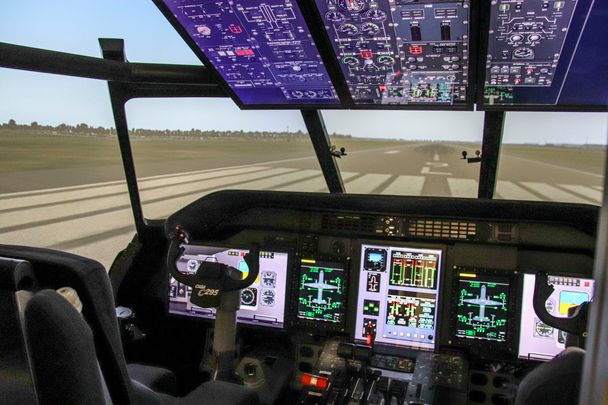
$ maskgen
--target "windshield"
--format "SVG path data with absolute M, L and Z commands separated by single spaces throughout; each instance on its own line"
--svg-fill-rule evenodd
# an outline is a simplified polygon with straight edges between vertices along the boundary
M 326 123 L 332 142 L 337 148 L 345 147 L 347 155 L 338 160 L 347 193 L 425 196 L 447 196 L 476 198 L 480 163 L 469 163 L 461 158 L 464 150 L 472 157 L 481 149 L 483 114 L 471 112 L 373 111 L 325 111 Z

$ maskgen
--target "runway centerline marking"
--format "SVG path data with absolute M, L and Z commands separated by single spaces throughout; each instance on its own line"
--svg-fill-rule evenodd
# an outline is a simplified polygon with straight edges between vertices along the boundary
M 402 152 L 399 150 L 391 150 L 384 152 L 384 154 L 396 154 Z

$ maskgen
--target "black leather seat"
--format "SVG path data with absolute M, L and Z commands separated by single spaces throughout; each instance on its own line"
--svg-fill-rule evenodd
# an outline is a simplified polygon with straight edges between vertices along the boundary
M 515 405 L 573 405 L 578 403 L 581 383 L 581 377 L 585 351 L 576 347 L 570 347 L 550 361 L 537 367 L 533 370 L 523 379 L 518 388 Z
M 210 403 L 225 404 L 257 404 L 257 394 L 241 386 L 217 382 L 205 383 L 185 397 L 179 398 L 168 395 L 174 377 L 170 371 L 154 367 L 135 365 L 127 366 L 125 359 L 114 309 L 115 305 L 109 278 L 104 267 L 94 260 L 53 250 L 18 246 L 0 245 L 0 256 L 11 257 L 26 260 L 32 264 L 37 284 L 42 288 L 56 289 L 65 286 L 70 286 L 76 290 L 83 304 L 82 314 L 92 333 L 96 357 L 100 366 L 103 380 L 113 403 L 117 404 L 160 403 L 187 403 L 193 398 L 200 404 Z M 211 402 L 205 398 L 211 398 Z

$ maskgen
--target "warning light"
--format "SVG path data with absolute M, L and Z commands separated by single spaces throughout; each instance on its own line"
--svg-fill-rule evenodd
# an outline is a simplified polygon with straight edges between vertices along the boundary
M 366 50 L 361 50 L 360 53 L 361 57 L 365 59 L 369 59 L 373 58 L 373 54 L 372 51 Z
M 386 85 L 380 85 L 379 88 L 380 92 L 384 93 L 385 91 L 386 93 Z
M 585 281 L 584 284 L 585 287 L 589 287 L 590 286 L 590 282 L 589 281 Z
M 243 32 L 243 30 L 240 26 L 231 24 L 228 27 L 231 33 L 235 34 L 239 34 Z
M 409 48 L 409 53 L 412 55 L 419 55 L 423 54 L 423 50 L 422 46 L 416 45 L 410 45 Z
M 312 387 L 316 388 L 320 390 L 326 390 L 328 386 L 328 379 L 324 377 L 316 376 L 309 374 L 303 374 L 301 378 L 301 382 L 303 386 L 308 387 Z

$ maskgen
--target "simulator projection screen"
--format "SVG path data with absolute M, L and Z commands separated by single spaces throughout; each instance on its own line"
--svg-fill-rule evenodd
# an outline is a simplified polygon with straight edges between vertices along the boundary
M 469 0 L 452 1 L 432 0 L 314 0 L 319 12 L 352 97 L 356 105 L 382 104 L 387 105 L 466 105 L 469 59 Z
M 233 0 L 161 0 L 166 6 L 206 58 L 205 64 L 210 63 L 228 85 L 243 106 L 282 105 L 296 105 L 311 104 L 318 105 L 337 104 L 339 100 L 300 10 L 295 0 L 265 0 L 261 1 Z
M 550 360 L 565 349 L 565 333 L 545 324 L 536 316 L 533 306 L 533 301 L 535 282 L 535 276 L 531 274 L 524 274 L 522 302 L 522 313 L 520 326 L 519 357 L 528 359 L 543 360 Z M 590 279 L 548 275 L 548 282 L 553 285 L 554 291 L 544 304 L 550 314 L 557 317 L 566 317 L 570 308 L 593 299 L 594 281 Z
M 300 274 L 298 290 L 298 303 L 297 316 L 299 319 L 321 321 L 336 324 L 343 324 L 346 300 L 346 296 L 344 263 L 334 262 L 326 262 L 306 259 L 302 259 L 300 270 Z
M 479 275 L 474 278 L 466 278 L 461 274 L 458 283 L 458 295 L 456 329 L 456 337 L 499 342 L 506 342 L 509 318 L 509 293 L 510 283 L 507 277 Z
M 608 2 L 600 0 L 492 0 L 490 26 L 488 37 L 488 51 L 486 61 L 484 101 L 485 106 L 536 105 L 608 106 L 608 43 L 605 39 L 606 23 L 608 16 Z
M 288 253 L 261 251 L 259 259 L 260 267 L 259 275 L 253 284 L 241 291 L 241 297 L 240 308 L 237 312 L 237 321 L 241 323 L 279 328 L 284 326 L 285 297 L 287 281 Z M 208 261 L 219 262 L 233 267 L 243 272 L 244 278 L 249 270 L 244 258 L 248 250 L 196 245 L 184 245 L 185 251 L 176 263 L 178 271 L 185 273 L 195 273 L 203 262 Z M 190 303 L 191 287 L 178 282 L 169 275 L 169 314 L 184 315 L 207 319 L 215 319 L 215 308 L 202 308 Z
M 373 341 L 379 344 L 429 349 L 435 348 L 436 336 L 437 314 L 442 250 L 362 244 L 361 250 L 355 339 L 359 341 Z

